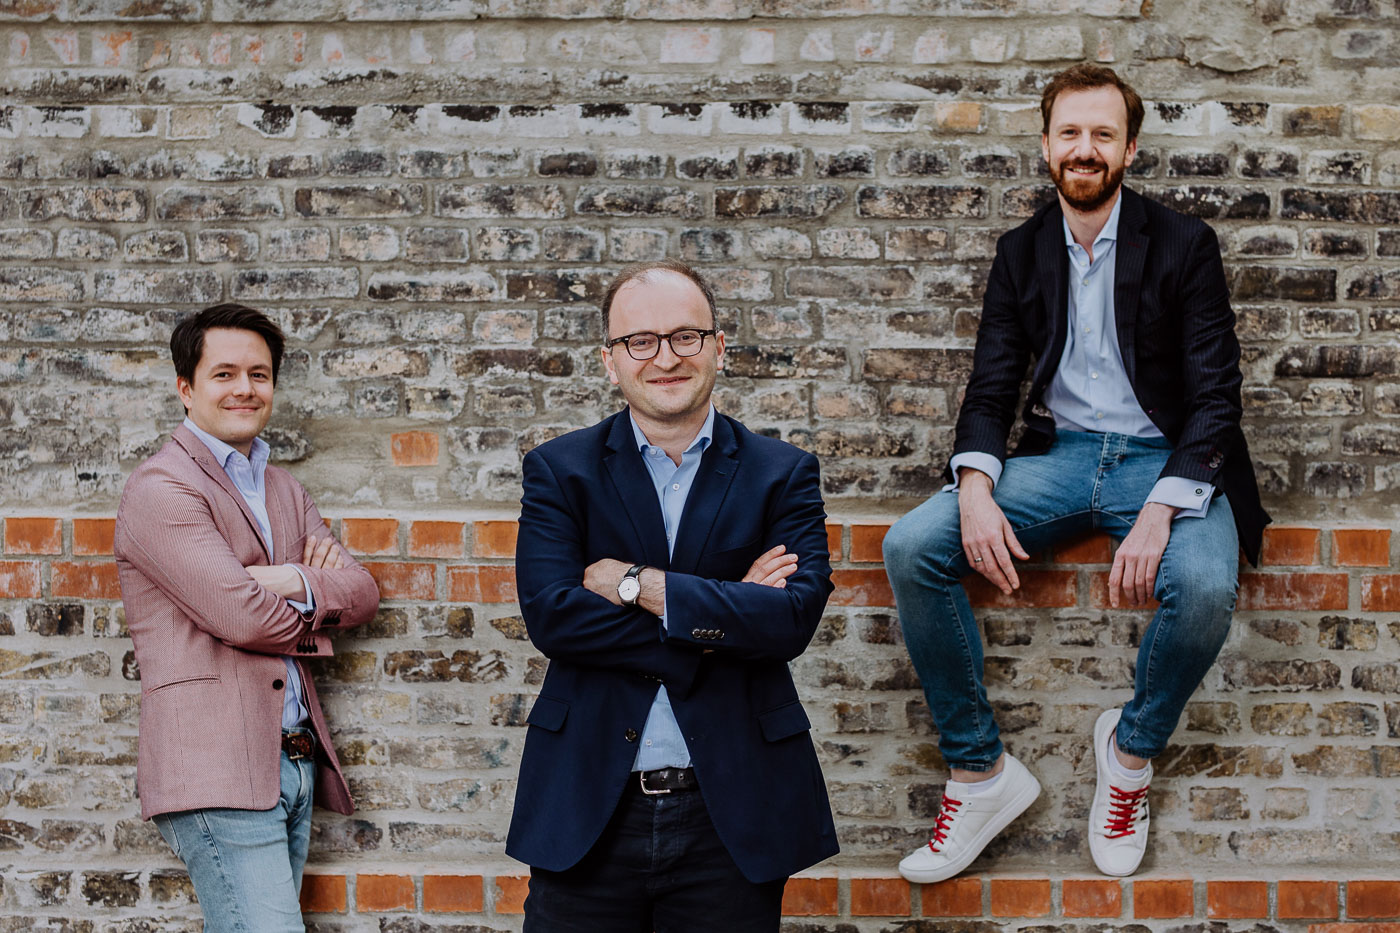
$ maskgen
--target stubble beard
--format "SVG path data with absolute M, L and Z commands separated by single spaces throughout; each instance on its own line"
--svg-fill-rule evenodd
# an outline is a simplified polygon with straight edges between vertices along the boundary
M 1059 194 L 1072 209 L 1084 213 L 1091 213 L 1110 201 L 1117 192 L 1124 178 L 1126 166 L 1121 164 L 1117 169 L 1108 170 L 1104 162 L 1064 161 L 1058 168 L 1051 168 L 1051 177 Z M 1105 173 L 1102 181 L 1086 193 L 1081 189 L 1089 183 L 1070 174 L 1069 170 L 1077 167 L 1088 167 L 1097 168 Z M 1074 191 L 1076 185 L 1081 191 Z

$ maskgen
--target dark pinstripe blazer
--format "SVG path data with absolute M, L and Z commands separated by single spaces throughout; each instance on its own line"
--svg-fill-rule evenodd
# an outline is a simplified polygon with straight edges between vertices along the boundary
M 1250 560 L 1257 564 L 1263 527 L 1271 521 L 1261 506 L 1253 468 L 1242 431 L 1240 352 L 1217 238 L 1210 226 L 1123 189 L 1115 264 L 1114 311 L 1118 341 L 1129 380 L 1145 413 L 1174 447 L 1162 474 L 1211 483 L 1229 497 L 1241 545 Z M 1031 385 L 1021 412 L 1026 430 L 1011 456 L 1038 455 L 1049 448 L 1057 428 L 1042 399 L 1063 353 L 1068 317 L 1068 260 L 1058 199 L 1000 238 L 984 299 L 972 371 L 957 423 L 954 454 L 976 451 L 1004 458 L 1021 385 L 1032 358 Z

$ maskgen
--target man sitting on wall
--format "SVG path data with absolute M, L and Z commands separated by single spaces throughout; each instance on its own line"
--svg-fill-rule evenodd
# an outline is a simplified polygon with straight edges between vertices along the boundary
M 1103 711 L 1091 735 L 1098 782 L 1087 827 L 1090 853 L 1103 873 L 1124 876 L 1136 871 L 1147 845 L 1151 760 L 1162 752 L 1186 704 L 1226 639 L 1235 600 L 1239 548 L 1256 562 L 1266 522 L 1240 422 L 1240 356 L 1218 242 L 1211 228 L 1121 186 L 1125 171 L 1134 159 L 1144 111 L 1138 94 L 1109 69 L 1085 63 L 1056 75 L 1044 90 L 1042 150 L 1057 198 L 999 241 L 984 300 L 972 371 L 958 419 L 949 486 L 899 521 L 884 540 L 884 554 L 908 648 L 922 682 L 951 774 L 930 841 L 900 862 L 901 875 L 915 882 L 934 882 L 957 874 L 1041 793 L 1037 779 L 1003 747 L 983 683 L 981 638 L 960 578 L 974 570 L 1007 595 L 1020 586 L 1014 562 L 1069 537 L 1100 528 L 1119 542 L 1107 584 L 1111 605 L 1161 603 L 1139 646 L 1133 698 L 1122 708 Z M 1009 459 L 1006 450 L 1021 384 L 1032 361 L 1030 389 L 1020 408 L 1025 432 Z

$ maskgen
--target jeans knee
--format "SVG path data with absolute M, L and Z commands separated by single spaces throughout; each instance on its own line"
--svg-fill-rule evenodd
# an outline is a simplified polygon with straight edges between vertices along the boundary
M 1237 575 L 1223 568 L 1210 566 L 1209 562 L 1201 562 L 1189 572 L 1168 577 L 1166 599 L 1175 602 L 1180 609 L 1190 615 L 1203 618 L 1220 617 L 1228 618 L 1235 606 L 1237 591 Z
M 884 538 L 882 548 L 886 571 L 892 580 L 903 579 L 922 572 L 936 572 L 947 563 L 948 556 L 945 552 L 949 546 L 949 530 L 936 512 L 931 515 L 928 504 L 903 517 L 892 526 Z M 960 547 L 960 535 L 954 528 L 953 547 Z

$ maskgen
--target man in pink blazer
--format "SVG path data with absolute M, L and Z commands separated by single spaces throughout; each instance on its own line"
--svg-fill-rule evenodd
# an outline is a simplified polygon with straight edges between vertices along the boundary
M 347 815 L 354 809 L 304 658 L 332 655 L 327 632 L 369 622 L 378 606 L 374 579 L 334 540 L 307 492 L 286 471 L 268 465 L 268 445 L 257 436 L 268 423 L 285 340 L 277 326 L 258 310 L 224 303 L 180 322 L 170 339 L 177 387 L 188 416 L 169 443 L 135 470 L 126 485 L 116 519 L 115 549 L 125 612 L 142 678 L 137 783 L 144 818 L 151 818 L 189 871 L 209 931 L 302 931 L 298 895 L 308 845 L 312 802 Z

